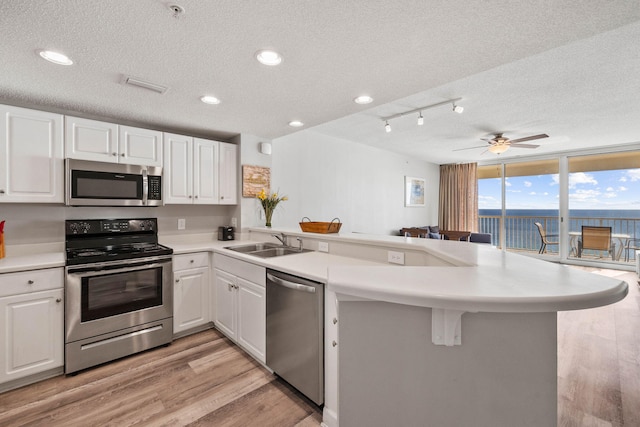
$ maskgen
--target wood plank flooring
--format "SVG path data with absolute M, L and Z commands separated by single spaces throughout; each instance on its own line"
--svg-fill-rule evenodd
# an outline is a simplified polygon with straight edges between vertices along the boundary
M 209 330 L 175 341 L 171 345 L 136 355 L 67 377 L 61 376 L 19 389 L 0 394 L 0 426 L 242 426 L 315 427 L 321 423 L 321 410 L 258 364 L 215 330 Z M 640 427 L 640 293 L 637 286 L 637 276 L 630 272 L 588 269 L 595 273 L 623 278 L 630 284 L 630 293 L 624 300 L 612 305 L 594 309 L 559 313 L 558 320 L 558 425 L 563 427 L 584 426 Z

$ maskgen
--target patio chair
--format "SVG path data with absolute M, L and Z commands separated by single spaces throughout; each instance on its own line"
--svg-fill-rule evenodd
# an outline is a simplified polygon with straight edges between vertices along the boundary
M 541 245 L 539 250 L 539 254 L 545 253 L 547 245 L 559 245 L 558 241 L 549 240 L 549 238 L 557 238 L 559 235 L 551 235 L 547 234 L 541 223 L 536 222 L 534 223 L 538 230 L 541 238 Z
M 611 237 L 612 231 L 611 227 L 589 226 L 584 226 L 583 224 L 581 238 L 578 242 L 578 257 L 581 257 L 584 250 L 588 250 L 605 251 L 611 255 L 612 258 L 615 262 L 615 243 L 613 243 Z
M 631 258 L 635 259 L 635 252 L 636 250 L 640 250 L 640 239 L 636 238 L 632 238 L 627 240 L 625 247 L 625 262 L 628 262 L 630 259 L 630 252 L 631 250 L 633 254 Z

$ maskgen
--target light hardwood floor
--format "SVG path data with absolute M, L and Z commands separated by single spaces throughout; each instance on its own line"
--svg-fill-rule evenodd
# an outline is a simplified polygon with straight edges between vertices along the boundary
M 319 426 L 322 411 L 246 355 L 214 329 L 174 341 L 169 347 L 156 349 L 67 377 L 61 376 L 0 395 L 0 426 L 279 426 Z M 619 303 L 595 309 L 560 313 L 558 319 L 558 426 L 640 426 L 640 297 L 635 273 L 588 269 L 598 274 L 620 277 L 631 285 L 629 296 Z

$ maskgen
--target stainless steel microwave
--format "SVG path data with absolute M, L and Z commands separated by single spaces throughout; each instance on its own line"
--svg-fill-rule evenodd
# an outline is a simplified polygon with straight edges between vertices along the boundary
M 67 206 L 159 206 L 163 205 L 162 194 L 162 167 L 155 167 L 110 163 L 70 159 L 65 159 L 66 183 L 65 201 Z

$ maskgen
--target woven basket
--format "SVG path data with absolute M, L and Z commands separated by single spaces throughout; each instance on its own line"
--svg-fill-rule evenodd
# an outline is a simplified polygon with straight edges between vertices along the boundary
M 335 218 L 330 222 L 313 222 L 307 217 L 303 217 L 299 225 L 303 232 L 309 232 L 325 234 L 334 233 L 338 233 L 342 225 L 339 218 Z

